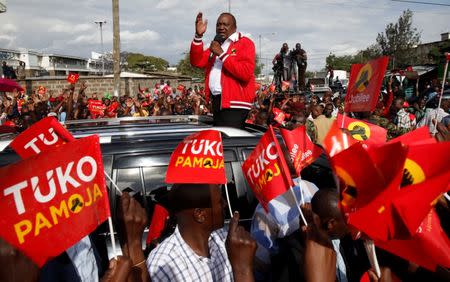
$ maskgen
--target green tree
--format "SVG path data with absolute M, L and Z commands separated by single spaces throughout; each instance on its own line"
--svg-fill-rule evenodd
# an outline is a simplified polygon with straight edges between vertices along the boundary
M 165 71 L 169 65 L 167 61 L 161 58 L 152 56 L 148 56 L 138 53 L 128 53 L 126 58 L 127 64 L 127 69 L 133 71 Z
M 366 63 L 371 60 L 375 59 L 381 56 L 382 56 L 382 51 L 378 45 L 376 44 L 374 44 L 370 46 L 363 50 L 358 51 L 358 52 L 354 57 L 354 61 L 358 63 Z
M 191 77 L 204 79 L 205 74 L 204 70 L 196 67 L 192 66 L 190 62 L 189 53 L 186 53 L 184 58 L 180 60 L 178 64 L 177 65 L 177 71 L 182 74 L 185 75 L 191 76 Z
M 413 63 L 414 58 L 413 53 L 413 48 L 420 43 L 420 32 L 418 32 L 417 28 L 413 27 L 413 12 L 409 10 L 404 11 L 396 23 L 389 23 L 386 27 L 384 33 L 378 33 L 376 40 L 377 44 L 381 50 L 383 55 L 387 55 L 391 57 L 391 64 L 392 68 L 403 68 Z
M 365 49 L 358 51 L 355 55 L 351 55 L 337 56 L 334 54 L 330 54 L 326 59 L 326 66 L 331 65 L 333 69 L 350 71 L 351 65 L 359 63 L 366 63 L 371 60 L 380 57 L 382 54 L 382 52 L 378 45 L 374 44 Z
M 260 59 L 258 55 L 256 55 L 255 68 L 254 73 L 256 77 L 260 75 L 261 74 L 264 67 L 264 65 L 261 61 L 260 63 Z
M 326 59 L 326 66 L 332 66 L 333 68 L 334 69 L 350 71 L 351 65 L 356 62 L 355 56 L 351 55 L 337 56 L 334 54 L 330 53 L 330 54 Z
M 305 74 L 305 78 L 313 78 L 314 76 L 314 72 L 310 71 L 306 71 Z

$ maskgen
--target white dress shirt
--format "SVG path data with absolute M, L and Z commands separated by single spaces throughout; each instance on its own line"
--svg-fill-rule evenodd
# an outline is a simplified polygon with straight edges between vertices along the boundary
M 82 282 L 94 282 L 98 281 L 98 269 L 92 245 L 89 236 L 83 237 L 83 239 L 73 246 L 66 250 L 67 254 L 71 260 Z
M 217 56 L 215 60 L 214 64 L 211 70 L 209 78 L 209 85 L 210 91 L 212 95 L 218 95 L 222 93 L 221 79 L 221 75 L 222 71 L 223 61 Z M 222 50 L 226 53 L 231 43 L 231 42 L 235 42 L 239 39 L 239 34 L 240 33 L 236 32 L 231 35 L 223 42 L 221 46 Z

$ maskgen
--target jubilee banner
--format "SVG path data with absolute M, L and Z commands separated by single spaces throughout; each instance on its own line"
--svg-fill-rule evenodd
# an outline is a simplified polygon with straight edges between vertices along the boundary
M 30 257 L 38 266 L 42 266 L 47 260 L 58 255 L 79 241 L 90 233 L 110 216 L 110 209 L 104 176 L 104 172 L 98 136 L 91 136 L 65 144 L 0 169 L 0 226 L 0 237 Z
M 300 175 L 301 170 L 307 166 L 313 163 L 322 153 L 322 149 L 313 143 L 310 139 L 306 132 L 305 126 L 301 126 L 293 130 L 280 129 L 281 134 L 288 150 L 293 165 L 295 169 L 297 174 Z
M 370 61 L 365 64 L 352 64 L 348 88 L 348 92 L 345 98 L 345 105 L 344 112 L 358 112 L 373 111 L 376 105 L 380 93 L 380 89 L 389 60 L 389 57 L 385 56 Z
M 343 126 L 343 128 L 347 129 L 349 134 L 355 139 L 363 142 L 367 144 L 383 144 L 386 142 L 387 134 L 387 130 L 381 127 L 359 119 L 355 119 L 338 114 L 337 117 L 337 122 L 339 126 Z

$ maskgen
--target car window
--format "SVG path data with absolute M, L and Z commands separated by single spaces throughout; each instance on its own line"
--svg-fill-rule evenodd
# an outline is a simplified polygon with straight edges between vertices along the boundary
M 110 166 L 113 168 L 113 176 L 118 186 L 122 189 L 129 188 L 133 191 L 129 192 L 143 199 L 143 203 L 150 215 L 152 211 L 152 191 L 166 185 L 165 180 L 165 176 L 167 169 L 167 165 L 170 159 L 170 152 L 163 153 L 136 155 L 118 156 Z M 225 163 L 225 167 L 231 204 L 234 210 L 239 210 L 243 216 L 251 217 L 255 205 L 253 195 L 248 193 L 248 187 L 242 174 L 241 167 L 241 163 L 238 161 L 236 152 L 232 149 L 224 149 Z M 227 209 L 226 218 L 231 217 Z M 225 191 L 223 188 L 223 195 L 225 198 Z

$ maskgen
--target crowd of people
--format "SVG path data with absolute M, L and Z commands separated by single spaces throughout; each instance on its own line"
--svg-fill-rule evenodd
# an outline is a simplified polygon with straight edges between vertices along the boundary
M 89 84 L 82 82 L 77 90 L 74 85 L 69 85 L 58 93 L 38 87 L 29 96 L 17 91 L 1 94 L 0 115 L 0 125 L 14 127 L 19 133 L 46 116 L 56 116 L 59 121 L 102 118 L 159 116 L 174 115 L 212 115 L 212 101 L 206 98 L 203 86 L 195 85 L 190 89 L 183 86 L 172 87 L 169 81 L 162 80 L 152 86 L 140 88 L 135 95 L 122 95 L 115 97 L 108 93 L 101 94 L 89 91 Z M 302 125 L 307 127 L 310 138 L 320 145 L 332 122 L 338 114 L 344 114 L 345 99 L 342 93 L 327 92 L 321 97 L 308 91 L 294 93 L 278 92 L 271 83 L 267 85 L 255 84 L 256 97 L 245 123 L 265 127 L 273 125 L 292 129 Z M 370 113 L 351 113 L 350 116 L 362 119 L 387 129 L 389 140 L 424 125 L 428 126 L 434 134 L 434 121 L 443 123 L 446 127 L 450 126 L 449 95 L 444 95 L 440 107 L 438 105 L 441 87 L 437 81 L 430 82 L 422 93 L 407 100 L 399 84 L 391 78 L 381 93 L 376 109 Z M 447 82 L 445 90 L 449 87 Z
M 115 97 L 108 93 L 101 94 L 89 91 L 89 85 L 85 82 L 80 83 L 78 90 L 74 85 L 69 85 L 56 93 L 43 87 L 37 87 L 29 97 L 18 91 L 2 94 L 1 98 L 0 115 L 1 124 L 15 127 L 19 131 L 23 131 L 34 123 L 47 116 L 56 116 L 61 123 L 70 120 L 125 117 L 139 117 L 173 115 L 206 115 L 210 113 L 210 108 L 206 102 L 203 88 L 196 85 L 188 89 L 171 87 L 170 82 L 162 80 L 149 88 L 140 88 L 135 95 L 122 95 Z
M 282 218 L 285 222 L 275 218 L 258 204 L 248 231 L 239 225 L 239 212 L 233 213 L 229 225 L 225 228 L 224 213 L 226 202 L 222 196 L 223 185 L 207 183 L 195 178 L 192 183 L 175 183 L 168 193 L 166 201 L 169 216 L 160 217 L 167 236 L 148 244 L 149 254 L 142 249 L 143 230 L 148 224 L 147 214 L 138 201 L 126 193 L 121 196 L 118 211 L 118 235 L 123 255 L 111 261 L 108 269 L 103 269 L 94 247 L 84 248 L 77 244 L 77 251 L 68 250 L 39 269 L 20 253 L 0 239 L 0 259 L 3 263 L 0 277 L 3 281 L 113 281 L 359 281 L 366 274 L 366 281 L 448 281 L 449 274 L 446 268 L 433 272 L 384 251 L 377 250 L 381 269 L 379 274 L 372 268 L 361 239 L 353 240 L 350 229 L 340 208 L 340 198 L 337 187 L 317 187 L 314 183 L 301 179 L 292 190 L 293 195 L 300 193 L 304 202 L 299 210 L 297 200 L 285 195 Z M 55 116 L 60 121 L 94 118 L 135 117 L 196 114 L 213 116 L 215 125 L 241 127 L 243 119 L 248 124 L 264 127 L 271 125 L 290 129 L 305 126 L 307 134 L 314 143 L 321 145 L 338 114 L 344 114 L 345 98 L 342 93 L 327 92 L 321 97 L 307 91 L 285 93 L 274 85 L 261 85 L 254 82 L 255 53 L 254 45 L 250 40 L 236 31 L 236 19 L 229 13 L 220 14 L 216 26 L 216 37 L 208 49 L 204 49 L 202 38 L 206 30 L 207 22 L 199 12 L 195 22 L 195 37 L 191 44 L 190 58 L 192 65 L 206 69 L 206 86 L 189 88 L 181 86 L 174 87 L 163 81 L 148 87 L 140 88 L 135 94 L 113 97 L 109 94 L 89 93 L 89 85 L 81 81 L 78 89 L 71 85 L 57 93 L 38 88 L 29 96 L 16 91 L 1 96 L 0 112 L 2 125 L 23 131 L 46 116 Z M 399 83 L 390 77 L 373 112 L 345 113 L 352 117 L 376 124 L 386 129 L 389 139 L 402 135 L 422 125 L 428 126 L 432 133 L 438 128 L 437 140 L 448 139 L 450 101 L 447 96 L 440 97 L 441 90 L 437 81 L 432 83 L 421 94 L 406 102 Z M 448 233 L 449 202 L 440 196 L 434 208 L 443 219 L 443 230 Z M 259 156 L 262 167 L 266 160 Z

